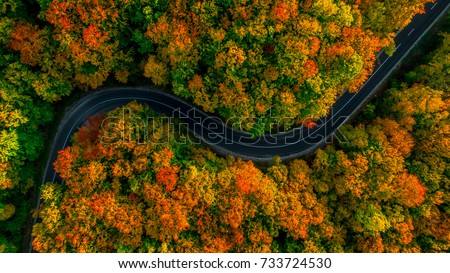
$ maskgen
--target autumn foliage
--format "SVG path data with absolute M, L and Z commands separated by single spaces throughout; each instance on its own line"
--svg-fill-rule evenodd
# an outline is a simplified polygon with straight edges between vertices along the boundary
M 158 85 L 171 85 L 175 94 L 190 100 L 210 112 L 216 111 L 227 118 L 267 117 L 269 109 L 274 117 L 283 118 L 279 125 L 287 127 L 296 119 L 325 116 L 337 95 L 347 88 L 356 92 L 372 72 L 376 54 L 383 48 L 393 46 L 394 33 L 408 24 L 413 15 L 421 12 L 427 0 L 406 1 L 402 4 L 380 1 L 248 1 L 227 2 L 209 1 L 168 1 L 165 7 L 154 3 L 147 14 L 151 19 L 146 27 L 145 35 L 156 48 L 149 56 L 143 74 Z M 242 126 L 248 130 L 255 126 L 268 130 L 271 126 L 264 118 L 248 122 Z
M 443 104 L 443 93 L 421 87 L 391 91 L 382 105 L 391 104 L 393 111 L 364 124 L 346 125 L 341 130 L 345 141 L 318 151 L 311 162 L 297 159 L 285 164 L 276 159 L 270 167 L 263 171 L 250 161 L 218 156 L 208 149 L 190 144 L 180 144 L 170 135 L 161 136 L 169 141 L 166 145 L 132 142 L 103 143 L 99 140 L 105 132 L 95 130 L 96 118 L 90 118 L 75 136 L 73 145 L 60 152 L 55 167 L 65 181 L 64 186 L 48 183 L 42 189 L 44 202 L 39 213 L 44 222 L 35 225 L 33 247 L 41 252 L 300 252 L 411 252 L 448 250 L 450 243 L 448 214 L 444 211 L 448 193 L 441 185 L 447 179 L 443 169 L 433 171 L 434 165 L 427 168 L 442 178 L 428 177 L 428 172 L 419 172 L 432 156 L 436 160 L 448 160 L 447 154 L 433 154 L 433 145 L 442 145 L 440 141 L 429 143 L 421 138 L 422 128 L 408 125 L 413 118 L 415 124 L 426 117 L 433 119 L 423 122 L 423 126 L 445 126 L 448 122 L 448 105 Z M 428 99 L 427 107 L 409 112 L 411 118 L 405 118 L 405 112 L 398 113 L 394 110 L 412 99 Z M 154 116 L 148 107 L 133 103 L 126 106 L 139 116 Z M 89 157 L 84 155 L 95 146 L 98 153 Z M 120 108 L 108 114 L 111 118 L 123 112 Z M 158 128 L 154 128 L 153 135 L 162 133 Z M 89 142 L 83 141 L 90 134 Z M 159 126 L 171 126 L 162 122 Z
M 220 158 L 210 151 L 193 145 L 180 149 L 173 139 L 166 145 L 127 143 L 101 144 L 102 130 L 91 142 L 86 142 L 87 132 L 96 131 L 90 129 L 98 118 L 92 118 L 75 135 L 73 145 L 60 152 L 54 167 L 65 181 L 64 186 L 47 183 L 42 191 L 44 202 L 40 212 L 43 222 L 34 227 L 34 248 L 41 252 L 75 251 L 80 252 L 147 251 L 210 252 L 238 251 L 243 252 L 273 252 L 275 240 L 281 231 L 296 239 L 308 237 L 307 231 L 310 226 L 319 225 L 324 221 L 324 209 L 316 203 L 311 184 L 299 187 L 294 185 L 303 182 L 289 179 L 283 188 L 275 179 L 260 170 L 251 162 Z M 127 106 L 139 115 L 152 114 L 148 107 L 131 104 Z M 99 152 L 94 156 L 85 157 L 86 151 L 94 145 Z M 107 115 L 112 116 L 121 113 L 119 109 Z M 300 201 L 304 195 L 308 197 L 305 202 Z M 291 192 L 289 186 L 298 188 Z M 300 173 L 295 178 L 304 178 Z
M 126 84 L 130 78 L 146 77 L 155 85 L 170 86 L 175 94 L 189 100 L 209 112 L 218 112 L 224 117 L 250 119 L 243 127 L 248 130 L 254 127 L 269 131 L 272 122 L 267 120 L 269 109 L 272 117 L 283 118 L 278 125 L 288 128 L 293 121 L 310 117 L 316 118 L 325 116 L 338 95 L 346 88 L 356 92 L 372 72 L 376 54 L 383 48 L 392 48 L 394 33 L 408 24 L 414 15 L 423 11 L 424 4 L 432 0 L 403 0 L 399 2 L 326 0 L 310 1 L 279 0 L 275 1 L 246 0 L 232 1 L 194 1 L 176 0 L 154 1 L 137 1 L 85 0 L 76 2 L 64 0 L 39 1 L 40 9 L 39 18 L 47 23 L 38 26 L 24 20 L 15 21 L 9 46 L 20 54 L 21 62 L 40 70 L 45 76 L 35 88 L 38 94 L 46 100 L 55 101 L 70 93 L 71 88 L 94 89 L 103 85 L 109 77 Z
M 103 117 L 94 117 L 76 134 L 73 145 L 60 153 L 54 167 L 65 181 L 64 186 L 48 184 L 41 191 L 45 202 L 39 212 L 43 222 L 35 227 L 34 247 L 42 251 L 90 252 L 111 251 L 210 251 L 448 251 L 449 238 L 448 193 L 449 156 L 448 91 L 448 34 L 444 34 L 444 42 L 427 64 L 404 75 L 408 86 L 391 90 L 383 105 L 391 110 L 362 124 L 344 128 L 350 143 L 322 150 L 310 161 L 296 160 L 286 164 L 277 163 L 263 171 L 251 162 L 218 157 L 210 151 L 196 146 L 175 144 L 172 138 L 153 131 L 155 139 L 167 138 L 168 146 L 126 144 L 106 145 L 98 140 L 103 136 L 98 127 Z M 363 1 L 335 0 L 300 1 L 282 0 L 191 1 L 179 0 L 142 1 L 82 0 L 45 0 L 29 1 L 13 0 L 0 3 L 0 252 L 17 252 L 23 244 L 25 222 L 33 212 L 32 187 L 37 188 L 44 159 L 43 152 L 52 138 L 54 108 L 60 108 L 62 98 L 73 93 L 105 86 L 153 84 L 170 88 L 173 92 L 209 112 L 244 119 L 243 129 L 262 132 L 272 126 L 268 116 L 293 118 L 281 120 L 286 130 L 294 122 L 301 124 L 306 118 L 324 116 L 344 87 L 356 91 L 371 74 L 376 54 L 383 47 L 392 52 L 394 33 L 405 26 L 430 0 Z M 134 113 L 147 113 L 148 109 L 133 104 Z
M 99 118 L 91 118 L 75 136 L 73 145 L 61 151 L 54 165 L 61 177 L 65 179 L 64 185 L 46 183 L 42 190 L 43 203 L 39 212 L 42 222 L 33 227 L 33 247 L 39 252 L 448 252 L 450 248 L 449 185 L 449 169 L 450 163 L 448 75 L 442 77 L 440 66 L 449 52 L 449 36 L 444 34 L 442 46 L 430 58 L 430 63 L 406 74 L 407 83 L 390 89 L 364 110 L 364 121 L 341 127 L 341 141 L 318 151 L 308 161 L 296 159 L 284 164 L 276 157 L 272 165 L 262 170 L 250 161 L 218 156 L 209 149 L 191 144 L 181 144 L 171 135 L 164 135 L 165 130 L 154 128 L 153 139 L 166 139 L 166 144 L 127 142 L 105 143 L 100 141 L 105 132 L 96 130 Z M 127 106 L 136 115 L 144 117 L 155 115 L 148 107 L 132 103 Z M 120 116 L 122 109 L 117 109 L 107 116 Z M 192 86 L 203 88 L 198 77 Z M 124 122 L 121 128 L 131 131 Z M 162 122 L 159 127 L 171 126 Z

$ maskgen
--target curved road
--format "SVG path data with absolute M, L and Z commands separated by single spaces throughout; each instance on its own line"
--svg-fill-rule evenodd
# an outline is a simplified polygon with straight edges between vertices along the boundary
M 274 156 L 279 156 L 283 159 L 289 159 L 310 153 L 324 144 L 334 136 L 339 138 L 336 130 L 359 110 L 368 99 L 372 97 L 389 75 L 413 47 L 450 6 L 449 0 L 438 0 L 427 5 L 425 14 L 417 15 L 407 27 L 397 34 L 395 39 L 397 48 L 393 56 L 389 57 L 383 53 L 379 56 L 377 65 L 372 75 L 358 92 L 353 94 L 346 91 L 340 96 L 332 107 L 329 115 L 317 121 L 317 126 L 313 129 L 309 129 L 302 126 L 287 132 L 269 136 L 265 135 L 255 139 L 245 132 L 233 130 L 229 127 L 223 124 L 219 118 L 210 116 L 192 105 L 176 97 L 152 88 L 119 88 L 100 91 L 88 95 L 80 100 L 65 116 L 59 126 L 41 183 L 60 180 L 53 168 L 52 164 L 56 159 L 58 151 L 63 149 L 69 144 L 71 135 L 85 122 L 87 117 L 100 113 L 106 112 L 132 101 L 149 104 L 155 111 L 165 114 L 170 117 L 177 117 L 187 128 L 192 134 L 221 154 L 228 154 L 260 162 L 270 162 Z M 38 196 L 37 209 L 40 204 L 40 196 Z

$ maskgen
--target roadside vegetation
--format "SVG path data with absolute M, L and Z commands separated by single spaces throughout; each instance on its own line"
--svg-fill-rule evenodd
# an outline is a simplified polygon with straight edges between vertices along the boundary
M 376 55 L 382 48 L 391 53 L 395 47 L 393 40 L 396 31 L 406 26 L 414 15 L 422 11 L 424 4 L 433 0 L 369 1 L 339 0 L 294 1 L 242 0 L 235 1 L 221 0 L 194 1 L 180 0 L 136 1 L 97 1 L 37 0 L 40 10 L 36 18 L 17 20 L 11 18 L 10 48 L 20 53 L 21 62 L 41 72 L 41 77 L 35 85 L 36 93 L 46 101 L 54 102 L 70 94 L 74 88 L 87 90 L 99 88 L 109 80 L 124 84 L 133 79 L 141 84 L 144 77 L 148 83 L 166 87 L 174 93 L 209 112 L 215 112 L 224 118 L 238 118 L 249 121 L 240 129 L 263 131 L 270 129 L 269 113 L 284 123 L 277 125 L 285 129 L 308 118 L 318 118 L 324 116 L 339 94 L 346 88 L 356 92 L 372 72 Z M 4 9 L 21 9 L 19 4 L 5 5 Z
M 444 33 L 440 47 L 428 57 L 428 63 L 417 67 L 406 75 L 408 81 L 387 91 L 364 112 L 365 121 L 342 127 L 343 136 L 349 141 L 332 145 L 317 151 L 310 161 L 297 159 L 285 164 L 276 159 L 268 169 L 260 170 L 250 161 L 218 156 L 209 149 L 190 144 L 183 144 L 184 138 L 165 133 L 169 124 L 162 122 L 153 128 L 146 144 L 121 141 L 120 134 L 99 130 L 100 120 L 118 121 L 112 117 L 121 116 L 122 107 L 110 113 L 107 118 L 100 116 L 92 118 L 74 137 L 73 145 L 60 152 L 55 167 L 65 181 L 64 185 L 46 183 L 42 190 L 44 202 L 39 214 L 44 221 L 34 226 L 34 248 L 41 252 L 332 252 L 448 252 L 450 248 L 450 116 L 449 76 L 450 34 Z M 143 118 L 156 115 L 146 106 L 132 103 L 126 106 L 136 115 Z M 110 128 L 118 128 L 136 140 L 142 138 L 126 119 Z
M 323 116 L 338 94 L 345 88 L 356 90 L 371 72 L 376 52 L 382 48 L 391 51 L 396 46 L 392 44 L 393 33 L 407 24 L 414 14 L 421 12 L 424 4 L 431 0 L 369 1 L 331 0 L 309 1 L 226 1 L 222 0 L 192 1 L 167 0 L 151 1 L 128 1 L 4 0 L 0 5 L 0 252 L 24 251 L 24 227 L 33 212 L 33 191 L 40 185 L 43 153 L 51 135 L 56 108 L 70 95 L 78 96 L 85 91 L 107 86 L 128 85 L 158 85 L 190 101 L 206 111 L 218 113 L 224 118 L 235 116 L 251 121 L 243 129 L 260 131 L 269 129 L 265 118 L 270 108 L 272 115 L 294 117 L 288 124 L 302 122 L 305 117 Z M 192 147 L 179 147 L 180 151 L 174 150 L 174 158 L 181 158 L 181 149 L 186 154 L 185 165 L 180 164 L 176 176 L 189 165 L 208 168 L 206 163 L 198 163 L 187 150 Z M 241 164 L 252 164 L 238 161 L 210 171 L 212 176 Z M 141 245 L 117 244 L 109 250 L 132 250 L 143 249 Z M 294 238 L 283 234 L 294 228 L 284 227 L 284 231 L 270 231 L 270 238 Z M 410 74 L 411 82 L 422 82 L 420 74 Z M 151 241 L 157 251 L 161 251 L 162 241 Z M 63 245 L 67 251 L 77 251 L 78 247 L 66 245 L 68 238 Z M 276 190 L 279 197 L 284 195 L 281 183 Z M 261 117 L 256 122 L 245 118 L 250 116 Z M 46 202 L 41 213 L 47 210 L 50 202 Z M 59 187 L 61 194 L 71 190 Z M 48 227 L 36 227 L 35 233 Z M 44 245 L 40 249 L 56 250 Z M 280 228 L 280 223 L 274 224 L 273 229 Z M 36 244 L 47 239 L 41 236 Z M 156 175 L 157 169 L 148 169 Z M 238 249 L 237 245 L 225 249 Z M 280 244 L 280 250 L 288 244 Z M 74 146 L 84 143 L 75 141 Z M 142 106 L 142 111 L 151 111 Z M 168 247 L 176 247 L 167 242 Z

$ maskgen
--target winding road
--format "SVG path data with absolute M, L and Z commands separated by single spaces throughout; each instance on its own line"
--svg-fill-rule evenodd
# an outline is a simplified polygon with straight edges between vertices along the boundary
M 258 138 L 253 138 L 250 134 L 232 129 L 223 123 L 219 118 L 210 116 L 197 108 L 181 99 L 153 88 L 118 88 L 98 91 L 86 96 L 76 103 L 66 114 L 59 126 L 53 144 L 43 177 L 42 183 L 61 181 L 51 165 L 56 159 L 58 151 L 63 149 L 70 144 L 70 138 L 83 124 L 89 116 L 110 111 L 131 101 L 148 104 L 156 111 L 170 117 L 175 116 L 183 123 L 192 134 L 221 154 L 228 154 L 259 162 L 270 162 L 274 156 L 279 156 L 284 160 L 293 158 L 310 153 L 325 144 L 335 136 L 339 138 L 338 128 L 357 112 L 378 90 L 380 86 L 407 55 L 415 45 L 440 17 L 444 15 L 450 6 L 450 0 L 438 0 L 427 5 L 425 14 L 417 15 L 407 27 L 398 33 L 395 39 L 397 48 L 394 54 L 390 57 L 383 53 L 379 57 L 374 72 L 357 94 L 346 91 L 340 96 L 332 107 L 328 116 L 318 120 L 316 128 L 310 129 L 303 126 L 286 132 L 272 135 L 264 135 Z M 40 204 L 40 196 L 38 196 L 37 209 Z M 33 252 L 30 241 L 29 251 Z

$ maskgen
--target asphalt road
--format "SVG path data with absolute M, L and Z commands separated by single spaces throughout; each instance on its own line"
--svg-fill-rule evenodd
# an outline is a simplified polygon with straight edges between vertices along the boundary
M 165 115 L 178 117 L 190 132 L 204 143 L 208 145 L 221 154 L 228 154 L 260 162 L 270 162 L 274 156 L 279 156 L 283 159 L 290 159 L 310 153 L 330 141 L 335 135 L 339 140 L 338 128 L 357 112 L 375 93 L 380 85 L 391 73 L 412 48 L 445 11 L 449 8 L 450 4 L 449 0 L 439 0 L 426 6 L 426 14 L 417 15 L 407 27 L 397 34 L 395 39 L 397 48 L 393 56 L 389 57 L 383 53 L 379 56 L 374 72 L 361 89 L 356 93 L 350 93 L 346 91 L 337 99 L 328 116 L 317 121 L 317 126 L 311 130 L 302 126 L 287 132 L 270 136 L 265 135 L 255 139 L 245 132 L 234 130 L 222 123 L 218 117 L 212 117 L 183 100 L 156 89 L 148 88 L 121 88 L 111 89 L 95 92 L 83 98 L 68 111 L 58 128 L 44 174 L 42 183 L 60 181 L 51 164 L 56 160 L 58 151 L 63 149 L 70 144 L 70 138 L 85 122 L 87 117 L 110 111 L 131 101 L 148 104 L 156 111 Z M 38 197 L 37 208 L 41 203 Z

